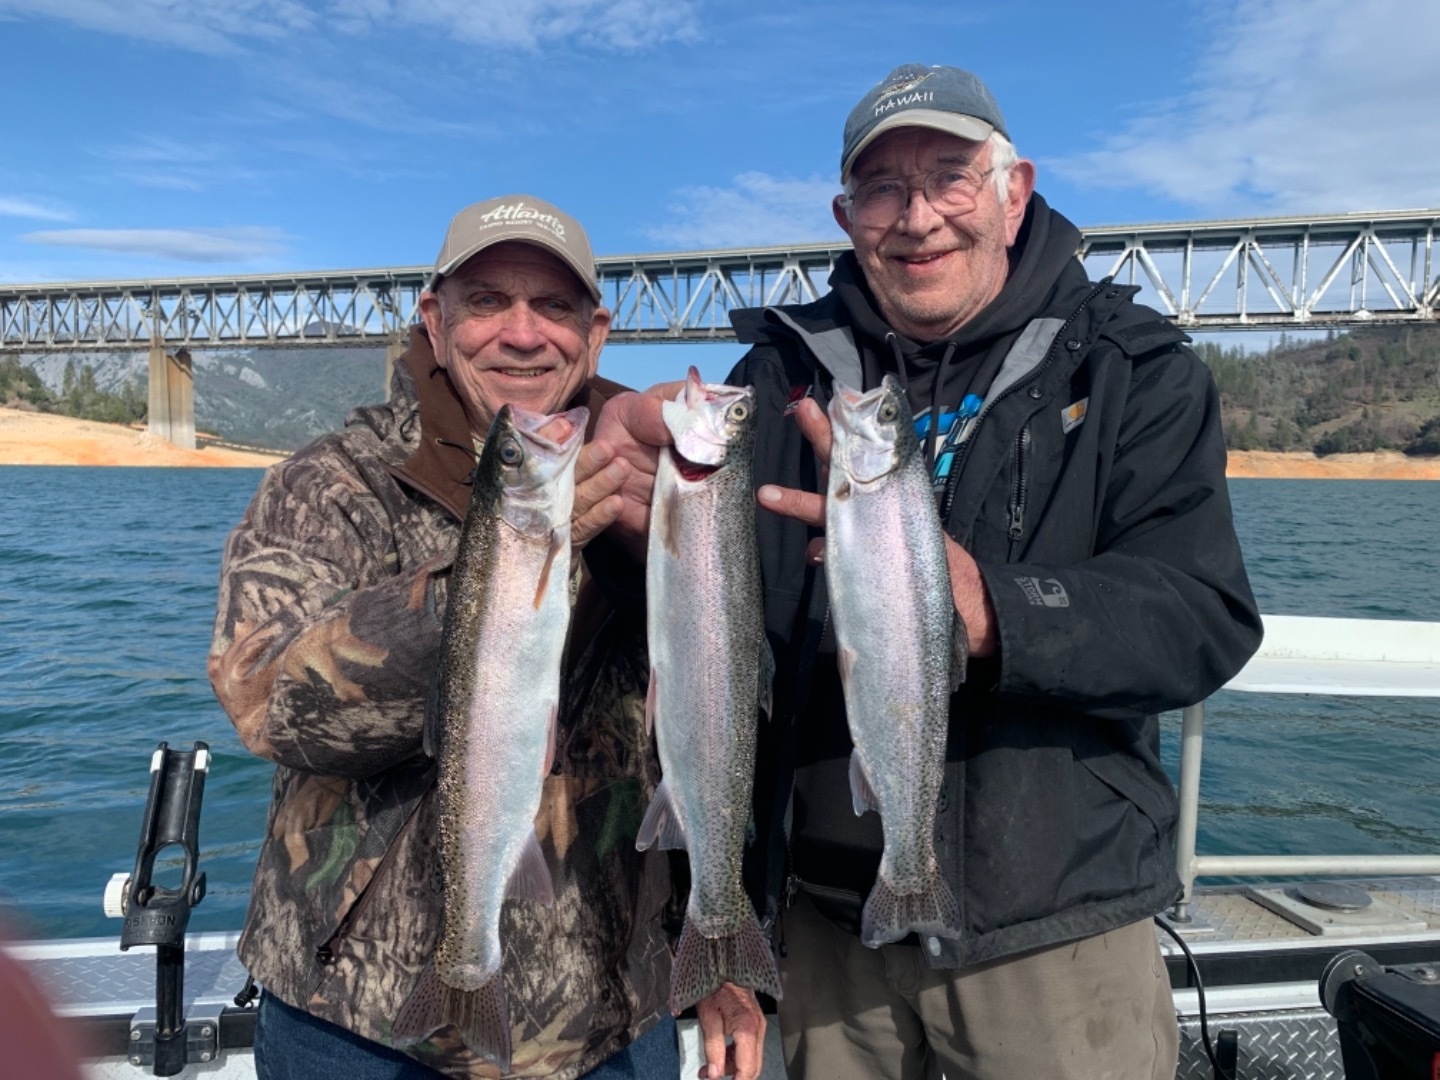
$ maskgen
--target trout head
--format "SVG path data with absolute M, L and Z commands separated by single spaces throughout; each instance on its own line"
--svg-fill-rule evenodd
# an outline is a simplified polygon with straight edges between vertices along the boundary
M 589 411 L 583 407 L 551 415 L 529 411 L 507 404 L 500 409 L 491 425 L 476 473 L 475 488 L 477 495 L 483 488 L 499 498 L 502 518 L 522 535 L 545 539 L 560 525 L 568 526 L 574 495 L 574 463 L 584 438 Z
M 853 487 L 863 488 L 877 483 L 901 468 L 918 449 L 919 444 L 906 394 L 893 375 L 886 375 L 878 388 L 862 393 L 837 382 L 828 410 L 832 428 L 831 470 L 839 472 Z
M 674 440 L 674 446 L 668 449 L 677 470 L 684 481 L 699 482 L 743 453 L 749 454 L 754 438 L 754 388 L 702 383 L 697 369 L 691 366 L 685 386 L 675 400 L 664 402 L 662 406 L 663 419 Z

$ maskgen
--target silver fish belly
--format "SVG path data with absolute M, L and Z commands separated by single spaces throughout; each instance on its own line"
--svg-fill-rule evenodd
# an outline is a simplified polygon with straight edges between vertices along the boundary
M 677 445 L 661 454 L 655 483 L 647 565 L 647 619 L 651 666 L 646 719 L 654 727 L 664 777 L 641 827 L 636 847 L 684 848 L 689 856 L 692 882 L 684 926 L 672 968 L 670 1007 L 675 1014 L 729 982 L 780 997 L 779 980 L 770 946 L 759 927 L 741 880 L 741 864 L 750 812 L 758 711 L 768 709 L 773 666 L 764 633 L 751 471 L 754 425 L 752 390 L 701 384 L 694 369 L 678 401 L 665 403 L 665 418 Z
M 854 747 L 849 775 L 855 812 L 879 811 L 885 845 L 877 879 L 862 913 L 862 941 L 873 948 L 915 933 L 959 937 L 960 915 L 952 891 L 942 876 L 934 847 L 934 830 L 945 759 L 951 690 L 963 672 L 954 661 L 955 615 L 941 527 L 924 458 L 905 395 L 892 376 L 880 387 L 863 395 L 838 385 L 830 409 L 834 441 L 827 494 L 825 571 L 849 726 Z
M 569 623 L 570 519 L 574 490 L 574 466 L 588 417 L 584 408 L 564 414 L 570 434 L 557 442 L 539 434 L 554 418 L 505 406 L 497 415 L 476 471 L 470 503 L 451 576 L 434 703 L 427 716 L 426 748 L 437 760 L 438 853 L 443 884 L 443 925 L 434 958 L 393 1025 L 397 1045 L 414 1044 L 448 1023 L 455 1025 L 468 1048 L 509 1068 L 511 1044 L 499 931 L 502 905 L 507 898 L 525 898 L 547 904 L 553 902 L 553 883 L 534 829 L 544 781 L 553 764 L 561 659 Z

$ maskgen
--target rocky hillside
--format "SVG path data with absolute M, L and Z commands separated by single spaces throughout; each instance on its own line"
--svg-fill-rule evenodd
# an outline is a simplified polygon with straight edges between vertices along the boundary
M 1313 451 L 1322 454 L 1393 449 L 1416 455 L 1440 455 L 1440 327 L 1368 327 L 1318 340 L 1286 341 L 1263 355 L 1201 341 L 1196 349 L 1213 371 L 1220 389 L 1228 445 L 1237 450 Z M 290 451 L 339 426 L 352 406 L 381 400 L 384 357 L 382 348 L 218 350 L 195 353 L 197 427 L 231 442 Z M 72 382 L 77 381 L 84 365 L 93 365 L 93 387 L 130 402 L 144 385 L 146 355 L 123 353 L 25 357 L 24 362 L 57 398 L 63 391 L 67 364 L 73 359 Z
M 197 428 L 242 445 L 292 450 L 341 425 L 350 408 L 383 399 L 384 348 L 307 348 L 201 351 L 194 353 Z M 144 387 L 148 361 L 145 353 L 86 354 L 25 356 L 22 360 L 55 396 L 62 394 L 67 364 L 73 362 L 72 373 L 91 367 L 95 387 L 119 395 L 129 386 Z
M 1216 375 L 1229 447 L 1244 450 L 1311 450 L 1320 455 L 1392 449 L 1415 455 L 1440 454 L 1440 327 L 1367 327 L 1317 340 L 1288 343 L 1282 335 L 1281 345 L 1260 356 L 1203 342 L 1197 349 Z

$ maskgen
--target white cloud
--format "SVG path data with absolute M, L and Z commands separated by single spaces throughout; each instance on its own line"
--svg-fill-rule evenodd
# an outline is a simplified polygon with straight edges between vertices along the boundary
M 130 255 L 145 255 L 188 262 L 211 263 L 244 261 L 287 252 L 288 236 L 279 228 L 251 226 L 222 229 L 74 229 L 31 232 L 22 236 L 25 241 L 39 244 L 115 252 Z
M 0 216 L 16 217 L 47 221 L 64 221 L 73 220 L 74 214 L 50 202 L 26 198 L 0 195 Z
M 691 39 L 698 34 L 694 0 L 428 0 L 420 4 L 407 0 L 103 0 L 0 0 L 0 16 L 52 18 L 91 30 L 168 44 L 204 53 L 233 52 L 247 40 L 271 42 L 335 30 L 353 34 L 390 33 L 401 27 L 425 27 L 464 42 L 495 48 L 534 48 L 544 43 L 568 40 L 625 49 L 645 47 L 672 38 Z
M 696 249 L 774 245 L 811 241 L 843 240 L 843 234 L 833 220 L 830 208 L 833 196 L 839 192 L 839 184 L 815 177 L 800 179 L 773 176 L 752 170 L 736 176 L 728 187 L 697 186 L 678 189 L 667 209 L 671 220 L 645 229 L 648 239 L 674 249 Z
M 534 48 L 543 43 L 568 40 L 623 49 L 641 48 L 669 39 L 692 39 L 698 36 L 695 0 L 428 0 L 424 4 L 405 0 L 333 0 L 329 8 L 340 26 L 355 33 L 397 25 L 411 25 L 435 29 L 458 40 L 483 46 Z
M 1142 189 L 1212 212 L 1300 212 L 1432 207 L 1440 203 L 1440 120 L 1435 87 L 1435 42 L 1440 40 L 1440 4 L 1421 0 L 1232 0 L 1209 11 L 1216 37 L 1195 63 L 1193 90 L 1177 99 L 1161 103 L 1094 151 L 1044 163 L 1082 186 Z
M 199 191 L 225 184 L 253 183 L 262 177 L 257 171 L 234 164 L 230 159 L 231 148 L 215 143 L 179 140 L 166 136 L 134 136 L 124 142 L 95 148 L 89 152 L 111 164 L 114 176 L 142 186 L 168 190 Z
M 315 29 L 320 21 L 318 12 L 301 0 L 115 0 L 0 0 L 0 14 L 56 19 L 86 29 L 172 45 L 204 53 L 234 52 L 238 38 L 254 38 L 271 41 Z

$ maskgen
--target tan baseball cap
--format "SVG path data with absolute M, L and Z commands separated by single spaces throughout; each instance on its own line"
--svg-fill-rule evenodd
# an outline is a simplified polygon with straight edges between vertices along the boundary
M 554 253 L 572 269 L 598 304 L 601 300 L 593 256 L 587 236 L 577 221 L 550 203 L 528 195 L 508 195 L 473 204 L 457 213 L 450 224 L 427 288 L 433 290 L 443 276 L 452 272 L 477 253 L 497 243 L 515 241 L 533 244 Z

